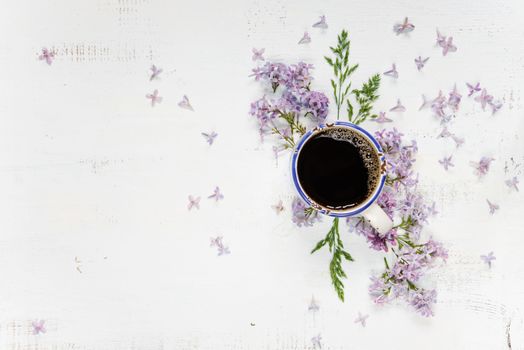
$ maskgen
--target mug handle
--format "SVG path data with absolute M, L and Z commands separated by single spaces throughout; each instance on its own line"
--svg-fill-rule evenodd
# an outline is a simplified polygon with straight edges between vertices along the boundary
M 372 203 L 362 214 L 363 218 L 381 235 L 385 235 L 388 232 L 393 228 L 393 222 L 391 219 L 377 203 Z

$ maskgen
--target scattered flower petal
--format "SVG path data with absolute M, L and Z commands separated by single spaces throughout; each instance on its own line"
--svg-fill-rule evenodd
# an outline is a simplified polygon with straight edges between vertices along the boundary
M 390 112 L 402 112 L 406 111 L 406 109 L 401 103 L 400 99 L 397 99 L 397 105 L 390 109 Z
M 428 57 L 424 59 L 420 56 L 414 60 L 416 64 L 418 70 L 420 71 L 425 65 L 429 59 L 431 57 Z
M 354 323 L 361 323 L 362 327 L 365 327 L 366 325 L 366 321 L 369 316 L 370 315 L 363 315 L 359 312 L 358 311 L 358 316 L 354 321 Z
M 515 175 L 513 178 L 506 180 L 505 179 L 505 184 L 511 189 L 515 189 L 518 193 L 519 189 L 518 187 L 519 181 L 518 179 Z
M 326 18 L 323 14 L 321 17 L 320 15 L 320 20 L 312 25 L 312 27 L 316 28 L 327 29 L 328 27 L 326 20 Z
M 492 251 L 488 253 L 490 254 L 485 255 L 481 255 L 480 257 L 483 262 L 487 264 L 490 269 L 492 266 L 492 261 L 497 259 L 496 258 L 494 255 L 493 251 Z
M 470 162 L 470 165 L 475 168 L 476 175 L 480 177 L 478 178 L 485 176 L 488 172 L 490 167 L 490 163 L 494 160 L 494 158 L 486 157 L 482 157 L 479 162 Z
M 491 202 L 487 199 L 486 200 L 489 207 L 489 211 L 492 216 L 496 211 L 497 210 L 499 210 L 500 206 Z
M 55 57 L 55 52 L 51 51 L 46 48 L 44 48 L 43 47 L 42 52 L 39 57 L 39 60 L 45 60 L 48 65 L 51 65 Z
M 450 108 L 455 112 L 459 109 L 459 105 L 461 101 L 462 95 L 457 91 L 456 84 L 455 84 L 453 89 L 449 94 L 448 100 L 447 103 Z
M 304 32 L 304 33 L 303 37 L 299 40 L 298 44 L 307 44 L 311 42 L 311 38 L 308 32 Z
M 33 331 L 31 332 L 35 335 L 46 333 L 47 331 L 45 327 L 45 320 L 36 320 L 32 322 L 32 325 Z
M 314 297 L 313 295 L 310 303 L 308 307 L 308 311 L 316 312 L 319 311 L 320 308 L 317 302 Z
M 213 199 L 217 202 L 220 200 L 222 200 L 224 197 L 220 190 L 218 186 L 216 186 L 212 195 L 208 196 L 208 198 Z
M 158 91 L 156 88 L 152 94 L 148 94 L 147 93 L 146 98 L 151 100 L 151 106 L 153 107 L 156 105 L 154 104 L 161 103 L 162 101 L 162 97 L 158 95 Z
M 218 256 L 226 255 L 230 254 L 230 251 L 228 246 L 224 245 L 223 240 L 222 242 L 223 237 L 219 236 L 210 239 L 211 243 L 210 242 L 210 247 L 217 247 Z
M 397 79 L 399 75 L 396 69 L 396 65 L 394 62 L 392 65 L 392 69 L 389 70 L 383 73 L 383 75 L 392 77 L 396 79 Z
M 446 39 L 446 37 L 441 34 L 437 28 L 436 32 L 437 34 L 437 38 L 436 43 L 437 45 L 443 47 L 441 46 L 445 45 Z
M 481 93 L 480 96 L 475 97 L 475 101 L 479 102 L 481 105 L 483 110 L 485 110 L 486 105 L 491 103 L 494 97 L 488 94 L 486 89 L 484 88 Z
M 393 26 L 393 31 L 398 35 L 402 34 L 406 34 L 414 30 L 415 28 L 415 26 L 408 21 L 408 17 L 405 17 L 403 23 L 398 23 Z
M 446 56 L 448 52 L 455 52 L 457 51 L 457 47 L 453 44 L 453 37 L 448 37 L 446 42 L 442 45 L 443 51 L 443 56 Z
M 480 84 L 478 81 L 475 85 L 467 83 L 466 84 L 469 90 L 468 97 L 470 97 L 474 94 L 479 91 L 481 91 Z
M 445 125 L 443 129 L 441 132 L 437 137 L 437 138 L 441 138 L 450 137 L 452 135 L 449 131 Z
M 199 209 L 200 207 L 199 208 L 200 197 L 194 197 L 191 195 L 189 195 L 188 198 L 189 202 L 187 208 L 189 210 L 191 210 L 194 206 L 194 208 Z
M 439 160 L 439 162 L 444 168 L 447 172 L 449 167 L 454 167 L 454 164 L 452 162 L 452 156 L 448 156 L 450 157 L 444 157 L 443 159 Z
M 265 49 L 263 48 L 259 50 L 258 50 L 255 48 L 252 49 L 253 54 L 252 59 L 253 61 L 257 61 L 258 60 L 263 61 L 265 60 L 263 56 Z
M 185 95 L 184 94 L 183 98 L 178 104 L 179 107 L 185 109 L 192 111 L 194 111 L 194 110 L 190 102 L 189 101 L 188 97 Z
M 282 200 L 278 200 L 280 201 L 276 204 L 271 206 L 275 211 L 278 216 L 285 208 L 284 208 Z
M 379 112 L 379 116 L 377 118 L 371 119 L 369 120 L 375 122 L 382 124 L 383 123 L 392 122 L 392 119 L 387 118 L 385 112 Z
M 205 138 L 207 143 L 210 145 L 212 145 L 215 139 L 218 135 L 215 131 L 212 131 L 208 133 L 201 133 L 204 138 Z
M 150 81 L 151 81 L 158 78 L 160 74 L 163 70 L 159 68 L 155 67 L 157 66 L 153 64 L 150 69 L 152 73 L 151 73 L 150 77 Z
M 500 101 L 490 101 L 489 104 L 492 110 L 492 115 L 494 115 L 497 111 L 501 109 L 503 105 Z

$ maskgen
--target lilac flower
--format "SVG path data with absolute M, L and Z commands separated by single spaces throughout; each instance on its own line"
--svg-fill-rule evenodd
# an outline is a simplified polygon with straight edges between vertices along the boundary
M 305 203 L 299 198 L 296 196 L 292 203 L 292 220 L 298 227 L 305 226 L 311 226 L 317 221 L 321 221 L 321 218 L 317 211 L 314 210 L 310 213 L 305 211 L 308 208 Z
M 189 101 L 188 97 L 185 94 L 182 99 L 178 104 L 179 107 L 185 109 L 192 111 L 194 111 L 194 110 L 190 102 Z
M 450 137 L 452 135 L 449 131 L 445 125 L 443 129 L 441 132 L 437 137 L 438 138 Z
M 432 100 L 427 100 L 424 94 L 422 94 L 423 103 L 422 104 L 419 108 L 419 111 L 429 106 L 431 106 L 432 102 Z
M 303 37 L 299 40 L 298 44 L 307 44 L 311 42 L 311 37 L 310 37 L 308 32 L 304 32 L 304 33 Z
M 392 65 L 392 69 L 389 70 L 383 73 L 383 75 L 392 77 L 396 79 L 397 79 L 399 75 L 396 69 L 396 65 L 394 62 Z
M 215 131 L 212 131 L 208 133 L 201 132 L 202 136 L 206 139 L 206 142 L 210 145 L 212 145 L 215 139 L 218 135 Z
M 386 113 L 384 112 L 379 112 L 379 116 L 376 118 L 371 119 L 371 121 L 376 122 L 381 124 L 383 123 L 392 122 L 392 120 L 386 117 Z
M 448 156 L 450 157 L 444 157 L 443 159 L 439 160 L 439 162 L 444 168 L 447 172 L 449 167 L 454 167 L 454 164 L 452 162 L 452 156 Z
M 470 97 L 474 94 L 479 91 L 481 91 L 480 84 L 478 81 L 475 85 L 467 83 L 466 84 L 469 90 L 468 97 Z
M 313 295 L 310 303 L 308 307 L 308 311 L 316 312 L 319 311 L 320 308 L 317 302 L 314 297 Z
M 388 251 L 388 245 L 396 245 L 396 241 L 397 233 L 396 229 L 392 229 L 384 235 L 380 235 L 369 223 L 363 220 L 361 220 L 354 226 L 356 234 L 364 236 L 369 244 L 369 248 L 379 251 Z
M 492 266 L 492 261 L 497 259 L 496 258 L 494 255 L 493 251 L 492 251 L 488 253 L 490 254 L 485 255 L 481 255 L 480 257 L 483 262 L 487 264 L 490 269 Z
M 470 162 L 470 165 L 475 168 L 476 173 L 479 178 L 485 176 L 489 170 L 490 166 L 490 164 L 494 159 L 495 158 L 486 157 L 482 157 L 479 162 Z
M 447 102 L 453 111 L 457 111 L 459 107 L 459 105 L 461 101 L 462 95 L 459 93 L 458 92 L 456 88 L 456 84 L 455 83 L 453 90 L 449 93 L 449 97 Z
M 253 74 L 249 75 L 255 77 L 255 80 L 266 80 L 270 82 L 274 92 L 275 92 L 279 85 L 284 85 L 288 84 L 291 80 L 291 72 L 288 66 L 282 63 L 276 63 L 266 62 L 262 67 L 258 67 L 253 70 Z
M 501 109 L 503 105 L 500 101 L 490 101 L 489 104 L 492 110 L 492 115 L 494 115 L 497 111 Z
M 189 195 L 188 198 L 189 202 L 187 208 L 190 211 L 193 207 L 197 209 L 201 208 L 199 207 L 200 197 L 194 197 L 191 195 Z
M 161 103 L 162 101 L 162 97 L 158 95 L 158 91 L 156 88 L 152 94 L 148 94 L 147 93 L 146 98 L 151 100 L 151 106 L 154 107 L 156 103 Z
M 486 89 L 482 89 L 481 95 L 476 97 L 475 96 L 475 101 L 479 102 L 481 105 L 483 110 L 485 110 L 486 105 L 491 103 L 494 97 L 488 94 Z
M 271 206 L 275 211 L 278 216 L 283 210 L 284 212 L 284 208 L 282 200 L 278 200 L 280 201 L 276 204 Z
M 53 51 L 48 50 L 47 48 L 43 48 L 42 51 L 42 52 L 39 57 L 39 60 L 43 60 L 49 65 L 51 65 L 55 57 L 55 52 Z
M 454 134 L 450 134 L 451 137 L 455 143 L 457 148 L 458 148 L 463 145 L 464 141 L 464 138 L 458 136 Z
M 455 52 L 457 51 L 457 47 L 452 43 L 453 39 L 453 37 L 449 36 L 442 46 L 443 50 L 443 56 L 446 56 L 448 52 Z
M 313 118 L 316 122 L 320 123 L 324 122 L 326 118 L 328 113 L 328 109 L 329 101 L 327 97 L 323 93 L 314 91 L 310 91 L 304 98 L 304 107 L 306 108 L 307 112 L 312 114 Z
M 362 327 L 365 327 L 366 325 L 366 321 L 369 316 L 370 315 L 362 315 L 359 311 L 358 313 L 358 317 L 355 319 L 354 323 L 361 323 Z
M 433 316 L 432 306 L 436 303 L 436 291 L 434 290 L 418 289 L 410 293 L 410 304 L 414 307 L 416 311 L 420 313 L 421 315 L 426 317 Z
M 420 71 L 425 65 L 429 59 L 431 57 L 428 57 L 424 59 L 420 56 L 414 60 L 416 64 L 418 70 Z
M 384 279 L 372 276 L 370 278 L 372 282 L 368 289 L 370 295 L 373 300 L 376 304 L 384 304 L 389 300 L 388 296 L 391 286 L 385 283 Z
M 492 215 L 500 208 L 499 205 L 495 204 L 491 202 L 487 199 L 486 200 L 489 207 L 489 213 Z
M 312 346 L 313 344 L 313 349 L 321 349 L 322 347 L 321 341 L 322 339 L 320 334 L 318 334 L 318 335 L 312 338 L 311 337 Z
M 32 332 L 34 335 L 43 334 L 47 332 L 46 328 L 45 327 L 45 320 L 36 320 L 32 322 L 32 328 L 33 328 Z
M 312 25 L 312 27 L 316 28 L 327 29 L 328 27 L 326 20 L 326 18 L 323 14 L 321 17 L 320 15 L 320 20 Z
M 436 43 L 437 45 L 443 47 L 441 46 L 445 45 L 446 40 L 446 36 L 444 36 L 440 33 L 438 29 L 436 31 L 437 35 L 437 39 Z
M 396 194 L 389 186 L 385 186 L 383 190 L 378 199 L 377 198 L 377 203 L 386 213 L 391 218 L 393 218 L 394 210 L 395 210 L 397 205 Z
M 263 48 L 259 50 L 255 49 L 257 48 L 252 48 L 253 55 L 252 58 L 253 61 L 258 61 L 256 60 L 264 61 L 264 59 L 263 55 L 265 51 L 265 49 Z
M 297 64 L 291 65 L 289 68 L 289 78 L 286 83 L 288 88 L 295 90 L 294 92 L 300 95 L 304 93 L 303 89 L 307 89 L 313 79 L 310 72 L 313 68 L 313 65 L 304 63 L 305 62 L 300 62 Z M 288 93 L 292 93 L 291 91 L 287 91 Z
M 402 112 L 406 111 L 406 109 L 402 104 L 400 100 L 401 99 L 397 99 L 397 105 L 390 109 L 390 112 Z
M 158 77 L 162 72 L 163 70 L 159 68 L 155 67 L 157 66 L 153 64 L 150 69 L 152 73 L 151 73 L 150 77 L 150 81 L 151 81 L 158 78 Z
M 408 17 L 405 17 L 403 23 L 398 23 L 393 26 L 393 31 L 398 35 L 403 34 L 401 33 L 406 34 L 414 30 L 415 28 L 415 26 L 408 21 Z
M 213 199 L 217 202 L 220 200 L 222 200 L 224 197 L 220 190 L 218 186 L 216 186 L 212 195 L 208 196 L 208 198 Z
M 513 178 L 506 180 L 505 179 L 505 184 L 511 189 L 515 189 L 518 193 L 519 189 L 518 187 L 519 181 L 518 179 L 515 175 Z
M 224 245 L 223 240 L 222 242 L 223 237 L 219 236 L 210 239 L 211 243 L 210 242 L 210 247 L 217 247 L 218 256 L 226 255 L 230 254 L 230 251 L 228 246 Z
M 431 237 L 426 243 L 422 245 L 422 254 L 424 258 L 424 263 L 431 265 L 435 259 L 439 258 L 446 262 L 448 256 L 448 252 L 443 246 L 440 242 L 434 241 Z

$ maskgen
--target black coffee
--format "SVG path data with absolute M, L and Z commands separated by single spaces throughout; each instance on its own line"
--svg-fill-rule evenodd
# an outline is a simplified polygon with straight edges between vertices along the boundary
M 305 193 L 315 202 L 330 209 L 347 209 L 358 205 L 365 201 L 373 192 L 378 185 L 380 168 L 380 161 L 374 149 L 367 139 L 358 133 L 350 129 L 333 127 L 317 134 L 311 138 L 303 145 L 299 155 L 297 165 L 298 179 Z

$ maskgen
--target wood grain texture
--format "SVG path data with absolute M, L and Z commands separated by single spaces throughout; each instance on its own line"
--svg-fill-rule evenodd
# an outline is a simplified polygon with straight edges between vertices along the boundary
M 0 350 L 200 349 L 312 349 L 311 338 L 321 333 L 323 349 L 524 349 L 524 278 L 522 213 L 524 191 L 510 191 L 503 182 L 514 175 L 521 179 L 524 160 L 524 105 L 522 100 L 524 75 L 524 5 L 520 0 L 364 1 L 235 0 L 186 2 L 161 0 L 100 0 L 84 1 L 49 0 L 43 1 L 3 1 L 0 16 L 0 95 Z M 322 57 L 343 27 L 351 31 L 353 60 L 360 63 L 355 83 L 396 63 L 400 76 L 396 82 L 385 77 L 376 110 L 389 110 L 399 97 L 408 111 L 395 117 L 395 127 L 419 143 L 419 189 L 436 201 L 439 214 L 423 233 L 443 241 L 450 250 L 449 261 L 424 279 L 424 285 L 439 289 L 435 318 L 423 319 L 401 303 L 378 308 L 367 296 L 369 274 L 382 268 L 382 254 L 370 251 L 361 237 L 345 234 L 345 244 L 357 262 L 348 265 L 347 302 L 341 305 L 330 286 L 326 252 L 310 256 L 309 251 L 328 228 L 328 220 L 312 228 L 299 229 L 291 223 L 289 206 L 293 196 L 286 156 L 274 163 L 270 142 L 260 143 L 254 122 L 248 117 L 249 103 L 263 92 L 250 78 L 252 47 L 265 48 L 268 59 L 292 63 L 302 59 L 315 64 L 315 88 L 330 94 L 330 72 Z M 431 97 L 456 85 L 465 97 L 452 123 L 453 131 L 465 138 L 465 145 L 457 151 L 452 141 L 436 139 L 441 127 L 428 111 L 418 111 L 422 93 Z M 467 96 L 464 83 L 477 81 L 505 102 L 502 110 L 493 117 Z M 434 45 L 436 28 L 453 37 L 459 51 L 444 57 Z M 469 163 L 485 156 L 496 158 L 488 175 L 479 181 Z M 408 36 L 395 36 L 391 27 L 408 15 L 417 28 Z M 232 253 L 218 258 L 208 238 L 223 235 Z M 51 67 L 37 59 L 43 46 L 58 53 Z M 445 174 L 437 160 L 453 152 L 455 167 Z M 187 211 L 187 195 L 202 196 L 200 211 Z M 145 96 L 157 88 L 164 101 L 152 109 Z M 226 197 L 218 205 L 206 198 L 218 184 Z M 46 319 L 46 334 L 32 335 L 32 320 Z M 413 59 L 419 55 L 431 57 L 423 72 L 417 72 Z M 150 82 L 148 69 L 152 63 L 164 69 L 160 79 Z M 478 257 L 493 250 L 497 258 L 490 270 Z M 211 148 L 199 133 L 214 130 L 220 134 Z M 327 16 L 328 30 L 310 28 L 322 13 Z M 181 110 L 176 104 L 187 94 L 195 111 Z M 366 328 L 354 323 L 359 311 L 370 315 Z M 497 215 L 489 216 L 486 197 L 500 205 Z M 270 206 L 282 199 L 287 209 L 278 217 Z M 296 45 L 306 29 L 313 37 L 310 45 Z M 313 294 L 321 309 L 313 314 L 306 309 Z

